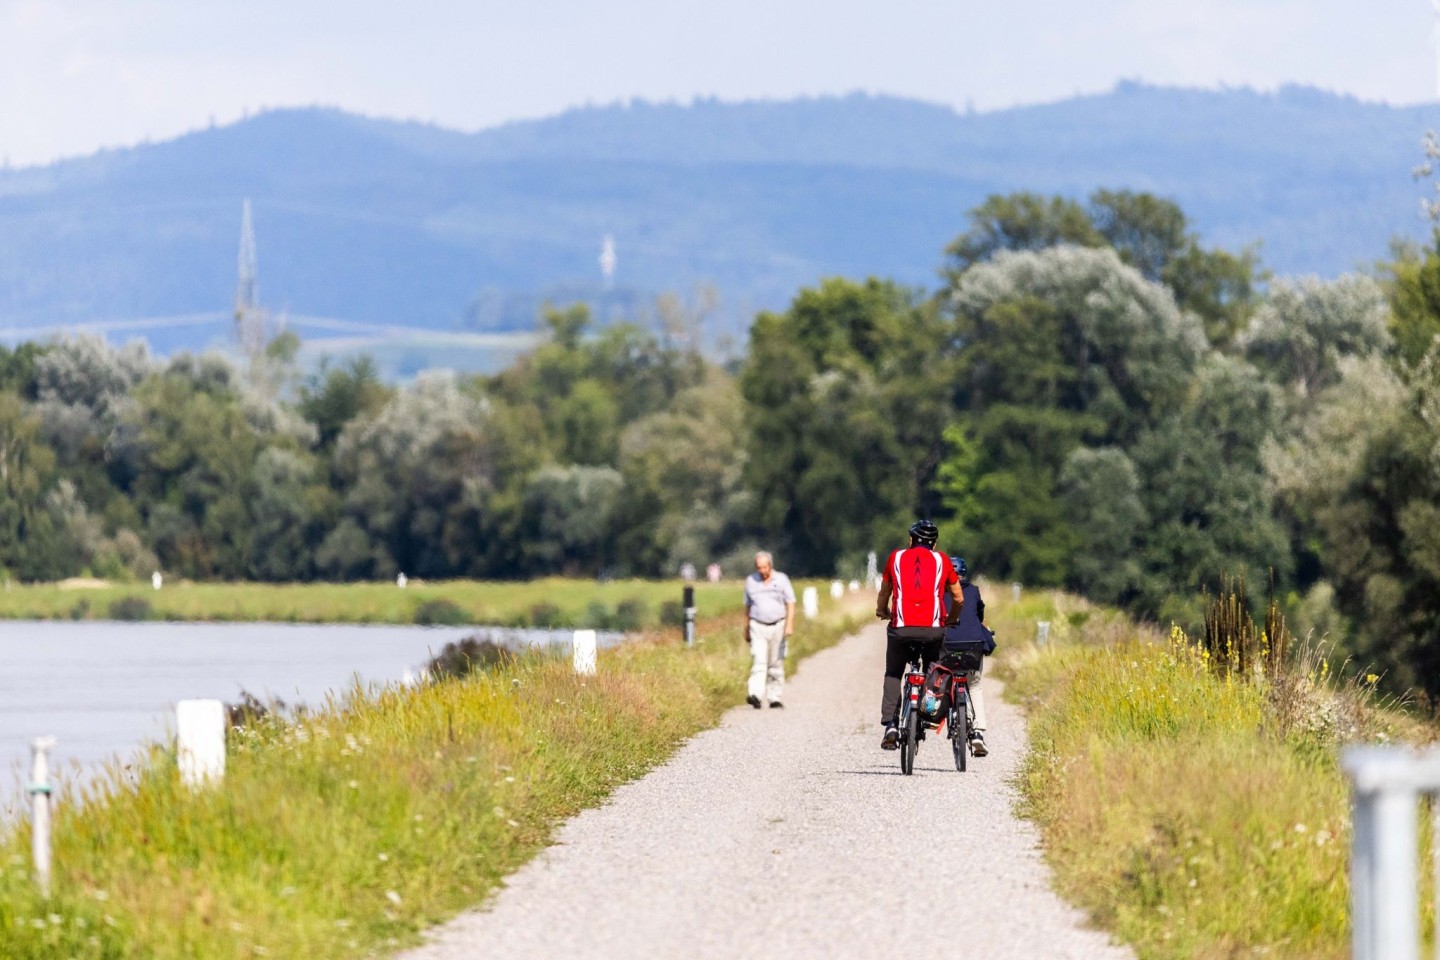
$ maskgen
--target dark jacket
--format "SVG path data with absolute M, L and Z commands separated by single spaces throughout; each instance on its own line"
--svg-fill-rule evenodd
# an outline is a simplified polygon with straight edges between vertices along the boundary
M 962 582 L 963 603 L 959 621 L 956 625 L 947 627 L 945 631 L 945 641 L 947 646 L 956 643 L 985 643 L 987 653 L 993 649 L 993 634 L 984 623 L 984 603 L 978 587 L 967 580 Z M 947 614 L 950 598 L 947 596 Z

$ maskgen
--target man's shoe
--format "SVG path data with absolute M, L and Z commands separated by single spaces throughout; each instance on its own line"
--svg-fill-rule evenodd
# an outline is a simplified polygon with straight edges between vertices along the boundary
M 882 749 L 889 750 L 897 749 L 899 742 L 899 732 L 898 727 L 894 724 L 887 724 L 885 728 L 881 743 Z
M 970 738 L 971 751 L 974 757 L 984 757 L 988 755 L 988 749 L 983 738 L 983 734 L 979 731 L 975 731 Z
M 783 703 L 779 701 L 771 701 L 769 705 L 771 709 L 780 709 L 784 707 Z
M 747 703 L 756 709 L 760 709 L 762 706 L 760 699 L 754 695 L 747 696 Z

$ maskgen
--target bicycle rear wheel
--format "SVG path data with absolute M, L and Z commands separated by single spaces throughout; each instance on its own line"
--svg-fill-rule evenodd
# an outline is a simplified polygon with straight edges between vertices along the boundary
M 960 694 L 952 710 L 950 735 L 956 768 L 960 772 L 965 772 L 967 768 L 968 756 L 968 707 L 966 694 Z
M 915 756 L 918 750 L 918 711 L 911 709 L 908 713 L 902 733 L 901 754 L 901 767 L 903 775 L 909 775 L 913 774 Z

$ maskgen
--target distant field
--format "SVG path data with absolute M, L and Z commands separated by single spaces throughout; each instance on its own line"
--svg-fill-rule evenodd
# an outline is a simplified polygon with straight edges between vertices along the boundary
M 571 626 L 630 630 L 678 621 L 684 584 L 678 581 L 597 581 L 552 578 L 526 582 L 442 581 L 410 584 L 402 589 L 391 583 L 317 584 L 238 584 L 182 583 L 153 590 L 147 585 L 13 585 L 0 591 L 0 619 L 145 620 L 334 623 L 390 623 L 473 624 L 546 627 Z M 694 584 L 699 616 L 713 616 L 741 609 L 741 582 L 729 582 Z

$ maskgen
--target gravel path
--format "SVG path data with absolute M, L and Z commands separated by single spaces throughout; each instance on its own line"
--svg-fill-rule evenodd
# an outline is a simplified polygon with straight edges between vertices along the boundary
M 485 906 L 436 930 L 427 945 L 404 956 L 410 960 L 451 960 L 511 956 L 611 958 L 871 958 L 889 955 L 1048 960 L 1132 958 L 1049 891 L 1034 827 L 1012 814 L 1016 794 L 1008 784 L 1025 745 L 1024 721 L 1016 709 L 1001 701 L 998 682 L 986 680 L 991 754 L 957 773 L 946 741 L 931 739 L 921 746 L 914 777 L 901 777 L 897 753 L 880 751 L 877 718 L 884 630 L 877 625 L 808 660 L 787 689 L 787 710 L 737 708 L 644 779 L 618 789 L 606 806 L 580 814 L 557 831 L 556 844 L 517 872 Z

